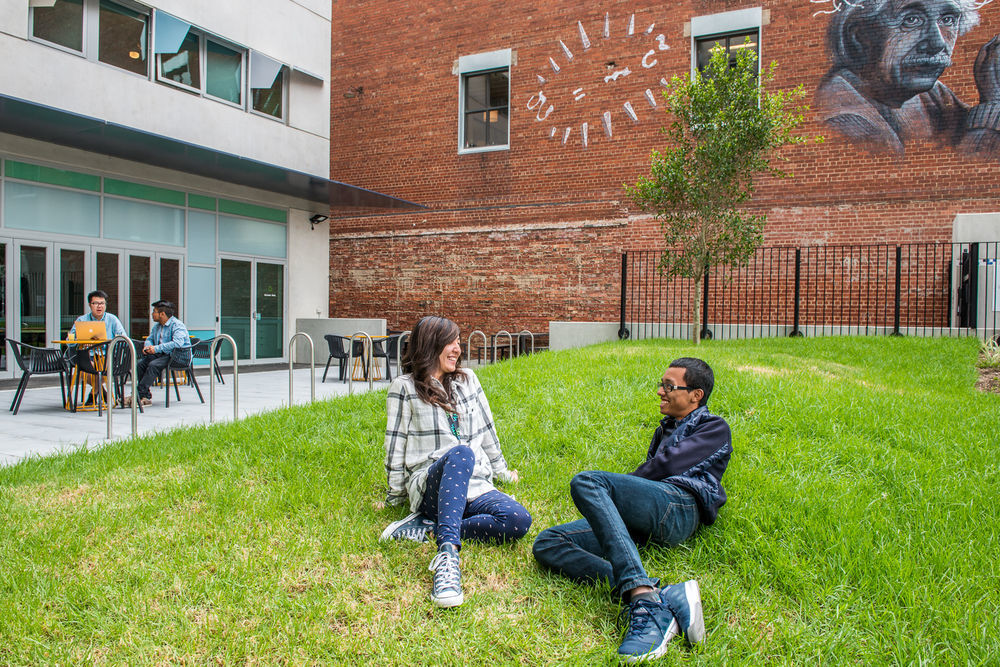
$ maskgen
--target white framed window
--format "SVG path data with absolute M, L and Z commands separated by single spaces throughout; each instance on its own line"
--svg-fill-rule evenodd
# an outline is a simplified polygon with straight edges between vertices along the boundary
M 766 14 L 761 7 L 756 7 L 693 18 L 690 24 L 692 62 L 691 67 L 692 75 L 696 71 L 703 71 L 715 50 L 724 49 L 731 64 L 735 61 L 736 55 L 741 49 L 751 48 L 757 57 L 758 73 L 760 66 L 762 27 L 766 22 Z
M 128 0 L 33 0 L 30 5 L 30 38 L 81 55 L 89 60 L 102 63 L 146 77 L 149 73 L 149 10 Z
M 459 76 L 459 132 L 458 153 L 468 153 L 509 149 L 510 83 L 511 49 L 505 49 L 496 51 L 460 57 L 456 69 Z
M 161 82 L 238 107 L 244 108 L 244 73 L 246 65 L 246 50 L 204 31 L 194 28 L 191 24 L 159 11 L 155 15 L 155 32 L 154 49 L 156 53 L 156 79 Z
M 282 121 L 286 120 L 289 67 L 256 51 L 250 51 L 250 108 L 251 112 Z

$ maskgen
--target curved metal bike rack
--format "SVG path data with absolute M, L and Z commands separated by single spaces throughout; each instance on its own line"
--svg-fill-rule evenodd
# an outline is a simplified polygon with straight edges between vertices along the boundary
M 484 350 L 488 349 L 489 344 L 485 333 L 481 330 L 478 329 L 471 332 L 468 337 L 466 351 L 467 361 L 471 362 L 471 349 L 472 351 L 471 341 L 474 336 L 478 335 L 482 337 Z
M 531 344 L 531 348 L 530 354 L 534 354 L 535 350 L 535 344 L 534 337 L 533 333 L 526 329 L 524 329 L 518 333 L 519 339 L 526 334 L 530 337 Z
M 305 337 L 309 344 L 310 354 L 309 353 L 310 363 L 311 397 L 311 401 L 315 403 L 315 369 L 314 346 L 312 339 L 306 332 L 297 332 L 290 338 L 288 347 L 289 351 L 289 407 L 293 406 L 293 365 L 292 354 L 293 350 L 292 345 L 296 338 L 300 336 Z
M 113 338 L 109 344 L 106 359 L 106 367 L 108 394 L 110 399 L 107 411 L 107 438 L 111 439 L 113 435 L 112 416 L 114 405 L 113 364 L 113 354 L 115 345 L 120 342 L 125 342 L 128 346 L 130 362 L 132 389 L 131 413 L 132 437 L 137 436 L 137 413 L 138 397 L 136 393 L 136 366 L 135 349 L 131 339 L 125 336 L 119 335 Z
M 403 342 L 409 338 L 412 332 L 408 330 L 401 333 L 397 341 L 397 377 L 402 374 L 402 350 Z
M 216 348 L 223 339 L 230 342 L 233 352 L 233 360 L 234 364 L 233 371 L 234 410 L 233 415 L 234 422 L 238 419 L 238 352 L 235 340 L 227 334 L 218 334 L 213 340 L 209 350 L 210 364 L 210 423 L 214 422 L 215 404 L 214 400 L 215 396 L 215 352 Z
M 362 352 L 362 356 L 363 362 L 367 362 L 367 373 L 369 384 L 369 390 L 373 389 L 372 355 L 373 343 L 370 335 L 362 331 L 354 333 L 350 338 L 348 360 L 348 378 L 349 395 L 353 393 L 353 377 L 354 373 L 353 364 L 353 352 L 354 348 L 353 344 L 356 338 L 362 337 L 365 342 Z
M 511 334 L 505 330 L 500 330 L 494 335 L 493 348 L 493 362 L 497 362 L 497 343 L 499 338 L 503 335 L 507 336 L 508 342 L 509 358 L 513 358 L 513 340 Z

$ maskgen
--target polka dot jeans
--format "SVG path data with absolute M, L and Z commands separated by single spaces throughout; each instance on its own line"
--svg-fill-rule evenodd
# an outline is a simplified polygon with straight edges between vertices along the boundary
M 457 445 L 429 467 L 425 491 L 420 507 L 420 512 L 436 522 L 435 533 L 438 545 L 448 543 L 459 545 L 463 539 L 501 542 L 515 540 L 525 536 L 533 520 L 528 511 L 511 497 L 497 490 L 492 490 L 467 502 L 466 497 L 475 462 L 475 455 L 469 446 Z

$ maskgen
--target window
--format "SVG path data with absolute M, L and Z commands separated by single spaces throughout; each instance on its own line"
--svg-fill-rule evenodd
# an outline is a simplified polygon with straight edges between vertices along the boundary
M 206 94 L 238 105 L 242 105 L 243 53 L 212 41 L 208 39 L 206 58 Z
M 285 104 L 286 82 L 288 75 L 288 67 L 277 61 L 255 51 L 251 51 L 250 60 L 250 69 L 251 107 L 253 111 L 281 120 L 285 119 Z
M 732 33 L 696 39 L 696 66 L 699 72 L 703 72 L 709 62 L 714 51 L 718 49 L 725 50 L 731 68 L 735 65 L 737 55 L 739 51 L 750 47 L 756 56 L 759 52 L 758 43 L 759 39 L 757 30 L 746 32 Z
M 704 71 L 715 49 L 722 49 L 726 52 L 730 63 L 734 63 L 738 53 L 745 48 L 751 48 L 756 56 L 759 70 L 761 43 L 761 29 L 768 21 L 770 15 L 759 7 L 692 18 L 690 29 L 692 40 L 692 71 Z M 750 44 L 745 43 L 749 38 Z
M 511 49 L 496 51 L 459 58 L 456 69 L 460 77 L 459 153 L 509 149 L 509 114 Z
M 143 76 L 147 76 L 148 40 L 148 14 L 109 0 L 49 0 L 45 5 L 39 3 L 31 8 L 31 37 L 74 51 L 93 61 L 99 61 Z
M 188 23 L 157 11 L 155 49 L 157 56 L 157 77 L 159 81 L 167 83 L 242 107 L 245 51 L 225 44 L 206 33 L 195 29 Z

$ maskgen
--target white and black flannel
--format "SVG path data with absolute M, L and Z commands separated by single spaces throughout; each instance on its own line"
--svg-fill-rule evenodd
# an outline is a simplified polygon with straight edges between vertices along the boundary
M 476 461 L 466 498 L 470 500 L 495 488 L 491 482 L 494 476 L 509 482 L 507 465 L 502 453 L 488 402 L 476 375 L 470 369 L 461 369 L 460 374 L 452 384 L 453 395 L 459 419 L 459 438 L 452 434 L 445 409 L 423 401 L 418 395 L 411 374 L 399 376 L 390 385 L 387 400 L 387 423 L 385 441 L 385 463 L 388 480 L 387 504 L 400 505 L 408 496 L 411 511 L 417 511 L 424 493 L 428 468 L 452 448 L 460 444 L 467 445 L 474 451 Z

